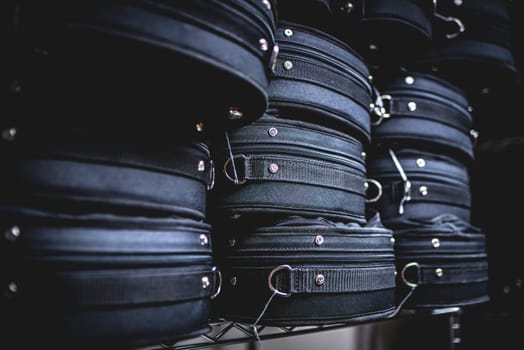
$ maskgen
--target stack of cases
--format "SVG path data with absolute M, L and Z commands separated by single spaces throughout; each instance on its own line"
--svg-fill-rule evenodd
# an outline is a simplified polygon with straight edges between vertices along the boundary
M 395 269 L 392 232 L 382 226 L 379 218 L 367 219 L 366 214 L 366 170 L 362 151 L 370 139 L 370 106 L 372 102 L 372 89 L 367 66 L 351 48 L 328 34 L 312 27 L 288 21 L 280 21 L 276 31 L 279 54 L 269 90 L 269 108 L 266 114 L 254 123 L 227 133 L 225 139 L 216 141 L 217 165 L 224 170 L 218 174 L 209 214 L 216 232 L 214 242 L 224 282 L 221 294 L 216 300 L 216 316 L 232 320 L 267 325 L 313 325 L 381 319 L 393 314 L 395 307 Z
M 175 341 L 209 332 L 210 303 L 220 286 L 219 273 L 213 265 L 210 227 L 206 217 L 207 192 L 213 183 L 214 168 L 207 142 L 214 130 L 228 130 L 258 119 L 267 108 L 269 79 L 277 48 L 275 41 L 276 11 L 271 1 L 204 1 L 187 2 L 139 1 L 85 1 L 75 4 L 10 1 L 2 5 L 2 21 L 6 21 L 10 65 L 2 98 L 8 111 L 1 121 L 0 158 L 3 162 L 0 189 L 0 282 L 5 292 L 0 304 L 5 348 L 28 348 L 37 344 L 61 348 L 72 343 L 81 348 L 122 348 Z
M 462 91 L 450 83 L 434 76 L 421 73 L 407 73 L 399 76 L 380 87 L 386 111 L 382 119 L 378 120 L 373 130 L 373 151 L 368 162 L 368 173 L 382 184 L 384 193 L 375 207 L 382 215 L 385 226 L 394 230 L 396 259 L 399 276 L 397 297 L 399 301 L 413 289 L 413 293 L 407 301 L 407 307 L 417 309 L 462 306 L 481 303 L 488 300 L 487 290 L 488 268 L 484 234 L 471 224 L 471 198 L 469 173 L 474 157 L 473 147 L 476 133 L 472 128 L 473 122 L 467 99 Z

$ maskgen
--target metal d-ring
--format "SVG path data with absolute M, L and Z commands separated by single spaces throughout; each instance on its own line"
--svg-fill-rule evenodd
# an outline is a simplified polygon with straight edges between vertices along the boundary
M 389 111 L 391 105 L 392 97 L 391 95 L 385 94 L 384 95 L 380 95 L 377 100 L 381 101 L 382 105 L 374 108 L 374 111 L 380 111 L 380 113 L 374 113 L 379 117 L 376 121 L 372 121 L 371 124 L 372 126 L 376 126 L 380 125 L 383 121 L 385 119 L 387 119 L 391 117 L 391 115 Z M 388 102 L 389 109 L 384 105 L 384 101 Z
M 215 298 L 220 294 L 223 281 L 221 271 L 215 266 L 213 266 L 212 271 L 212 272 L 217 274 L 218 276 L 219 281 L 217 290 L 216 291 L 213 295 L 211 295 L 210 299 L 214 299 Z
M 291 296 L 292 293 L 288 293 L 282 292 L 278 290 L 274 287 L 272 283 L 272 279 L 275 273 L 281 270 L 285 269 L 291 271 L 292 269 L 290 265 L 280 265 L 276 267 L 275 267 L 270 273 L 268 277 L 268 284 L 270 291 L 280 296 L 287 297 Z
M 410 262 L 403 267 L 401 271 L 401 277 L 404 283 L 408 286 L 412 288 L 416 288 L 418 285 L 418 283 L 415 283 L 411 282 L 407 279 L 405 274 L 407 270 L 408 269 L 412 267 L 416 267 L 417 271 L 417 277 L 418 275 L 418 274 L 420 266 L 417 262 Z
M 374 203 L 378 201 L 381 197 L 383 193 L 383 188 L 381 184 L 378 180 L 372 179 L 367 179 L 366 182 L 367 184 L 371 183 L 375 185 L 377 188 L 378 192 L 376 196 L 370 199 L 366 199 L 365 202 L 368 203 Z
M 230 162 L 234 161 L 235 159 L 239 159 L 246 160 L 247 158 L 244 154 L 240 154 L 232 157 L 233 158 L 228 158 L 224 164 L 223 171 L 226 178 L 235 184 L 243 184 L 248 180 L 244 178 L 245 179 L 240 180 L 238 178 L 238 173 L 237 175 L 235 171 L 235 177 L 231 177 L 228 173 L 227 168 Z
M 446 33 L 446 38 L 448 39 L 452 39 L 456 37 L 465 31 L 465 26 L 461 20 L 455 17 L 447 16 L 441 14 L 437 12 L 437 0 L 433 0 L 434 13 L 435 17 L 436 17 L 446 22 L 451 23 L 451 22 L 457 25 L 457 31 L 453 33 L 447 34 Z

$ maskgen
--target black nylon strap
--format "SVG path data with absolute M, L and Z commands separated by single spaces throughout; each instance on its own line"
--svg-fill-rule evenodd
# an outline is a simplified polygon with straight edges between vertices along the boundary
M 371 95 L 367 93 L 366 89 L 352 79 L 347 74 L 343 75 L 325 67 L 290 56 L 289 59 L 284 55 L 280 55 L 277 64 L 275 72 L 275 77 L 311 82 L 333 90 L 350 98 L 355 100 L 362 105 L 369 107 L 371 100 Z M 286 60 L 292 63 L 292 69 L 287 69 L 284 68 Z
M 419 264 L 418 284 L 442 284 L 465 283 L 469 283 L 484 282 L 488 280 L 488 266 L 486 262 L 478 262 L 475 266 L 458 264 L 454 266 L 441 266 L 437 264 Z
M 472 127 L 471 123 L 463 113 L 449 106 L 439 103 L 416 97 L 402 97 L 394 96 L 390 104 L 390 109 L 389 113 L 393 116 L 397 115 L 428 119 L 439 123 L 446 124 L 463 131 L 468 134 Z M 410 103 L 416 103 L 415 110 L 410 110 Z
M 415 181 L 410 180 L 412 186 L 411 197 L 411 202 L 437 202 L 448 203 L 456 205 L 460 205 L 469 208 L 471 205 L 471 193 L 465 189 L 453 186 L 431 182 Z M 398 181 L 391 183 L 383 184 L 384 193 L 391 193 L 391 198 L 395 201 L 400 201 L 404 196 L 404 183 L 400 181 Z M 420 190 L 424 185 L 426 188 L 426 192 Z
M 276 275 L 274 279 L 274 287 L 278 290 L 285 293 L 330 293 L 353 292 L 367 291 L 391 288 L 395 287 L 395 266 L 380 266 L 378 267 L 336 268 L 295 268 Z M 321 279 L 324 282 L 320 283 Z
M 296 157 L 269 156 L 261 155 L 251 155 L 246 157 L 244 162 L 245 170 L 245 178 L 249 180 L 282 181 L 295 182 L 322 186 L 349 191 L 349 190 L 361 193 L 365 193 L 365 181 L 364 174 L 361 176 L 351 173 L 351 168 L 340 166 L 336 166 L 331 163 Z M 279 168 L 274 173 L 269 170 L 272 165 L 276 165 Z
M 202 298 L 209 298 L 216 290 L 216 280 L 215 273 L 209 268 L 204 267 L 197 271 L 181 271 L 175 268 L 143 270 L 105 271 L 86 271 L 70 273 L 63 273 L 50 277 L 39 289 L 42 293 L 57 296 L 62 296 L 73 305 L 86 306 L 121 305 L 170 302 L 179 302 L 187 300 Z

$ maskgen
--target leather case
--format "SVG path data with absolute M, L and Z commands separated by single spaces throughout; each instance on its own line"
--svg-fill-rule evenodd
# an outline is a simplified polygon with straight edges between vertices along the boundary
M 383 153 L 370 155 L 367 162 L 367 168 L 368 176 L 380 182 L 383 189 L 382 195 L 375 205 L 385 224 L 389 219 L 399 216 L 420 219 L 430 219 L 444 213 L 454 215 L 467 222 L 471 220 L 471 196 L 469 172 L 466 165 L 454 159 L 443 154 L 429 152 L 411 148 L 404 148 Z
M 224 170 L 217 173 L 216 187 L 210 192 L 210 207 L 209 214 L 212 221 L 228 218 L 239 220 L 257 220 L 261 222 L 291 215 L 311 217 L 321 216 L 347 222 L 365 223 L 366 182 L 362 143 L 350 136 L 321 126 L 286 117 L 267 114 L 250 125 L 229 132 L 230 149 L 224 142 L 215 144 L 217 166 Z
M 383 319 L 394 313 L 395 273 L 392 233 L 371 220 L 365 228 L 355 224 L 336 223 L 320 218 L 307 219 L 299 217 L 290 217 L 270 225 L 247 230 L 224 233 L 216 245 L 222 248 L 216 253 L 225 281 L 220 296 L 213 300 L 216 316 L 251 324 L 283 326 L 331 324 Z
M 220 282 L 219 275 L 212 264 L 210 225 L 195 220 L 179 218 L 132 217 L 124 215 L 101 213 L 77 213 L 75 208 L 59 213 L 42 209 L 2 204 L 0 206 L 0 224 L 4 236 L 0 243 L 0 280 L 7 292 L 0 302 L 1 309 L 0 318 L 5 326 L 1 342 L 11 348 L 25 348 L 44 346 L 64 348 L 73 344 L 79 348 L 124 348 L 169 342 L 196 336 L 210 331 L 209 322 L 211 297 L 217 293 Z
M 375 145 L 404 147 L 416 145 L 416 148 L 426 148 L 458 158 L 465 162 L 470 162 L 474 157 L 474 140 L 477 134 L 473 129 L 473 119 L 471 114 L 467 97 L 463 91 L 449 82 L 433 75 L 416 72 L 408 72 L 394 78 L 390 81 L 383 82 L 379 89 L 381 93 L 386 112 L 383 119 L 376 120 L 373 130 L 373 141 Z
M 13 49 L 8 52 L 14 56 L 13 78 L 21 86 L 20 93 L 24 99 L 17 109 L 24 123 L 55 126 L 72 125 L 97 130 L 102 123 L 105 128 L 121 129 L 122 125 L 143 131 L 142 138 L 165 132 L 171 136 L 184 136 L 195 130 L 195 125 L 205 130 L 227 129 L 250 123 L 264 114 L 268 104 L 267 87 L 278 48 L 275 44 L 276 8 L 272 0 L 214 0 L 178 1 L 148 0 L 112 2 L 102 1 L 83 1 L 72 3 L 43 3 L 22 0 L 16 2 L 17 9 L 13 20 L 16 38 Z M 39 118 L 44 112 L 47 118 Z
M 295 117 L 301 120 L 325 126 L 354 136 L 367 143 L 370 139 L 370 115 L 373 91 L 369 78 L 369 71 L 367 65 L 355 51 L 341 41 L 330 35 L 314 28 L 289 22 L 280 21 L 277 30 L 277 40 L 280 50 L 274 75 L 271 80 L 269 90 L 269 104 L 271 109 L 275 109 L 281 114 Z
M 488 264 L 486 248 L 485 235 L 478 229 L 452 215 L 442 215 L 429 220 L 403 219 L 387 225 L 394 231 L 395 243 L 395 253 L 399 279 L 397 283 L 398 299 L 404 298 L 410 289 L 414 293 L 406 300 L 405 308 L 417 309 L 453 307 L 459 307 L 483 303 L 489 301 L 488 290 Z

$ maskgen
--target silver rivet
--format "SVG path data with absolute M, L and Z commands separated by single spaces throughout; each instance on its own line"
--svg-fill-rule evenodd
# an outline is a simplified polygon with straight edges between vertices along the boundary
M 231 286 L 235 286 L 236 285 L 238 281 L 237 277 L 234 276 L 230 278 L 229 281 L 231 285 Z
M 438 238 L 433 238 L 431 241 L 432 246 L 435 248 L 439 248 L 440 246 L 440 242 Z
M 230 107 L 229 112 L 229 118 L 232 119 L 238 119 L 243 117 L 243 113 L 238 109 L 240 108 L 234 107 Z
M 274 173 L 278 172 L 279 168 L 278 164 L 274 163 L 271 163 L 268 168 L 269 172 L 274 174 Z
M 490 90 L 490 89 L 486 87 L 486 88 L 481 89 L 481 93 L 485 95 L 488 94 L 489 94 Z
M 5 239 L 9 241 L 13 241 L 17 240 L 20 236 L 21 232 L 20 233 L 20 228 L 17 226 L 13 226 L 4 231 L 4 235 Z
M 203 172 L 205 169 L 205 162 L 202 160 L 201 159 L 198 163 L 197 170 L 201 172 Z
M 324 284 L 325 282 L 325 276 L 321 274 L 319 274 L 315 276 L 315 284 L 318 286 L 320 286 Z
M 372 76 L 374 75 L 369 75 L 368 77 L 368 81 L 371 82 L 373 82 L 374 77 Z
M 263 0 L 262 3 L 266 6 L 266 10 L 270 11 L 271 9 L 271 2 L 270 4 L 269 0 Z
M 461 6 L 463 3 L 463 1 L 461 0 L 454 0 L 454 4 L 457 6 Z
M 367 189 L 369 188 L 369 183 L 368 182 L 364 182 L 364 188 Z
M 391 237 L 390 240 L 392 243 L 395 243 L 395 238 L 393 237 Z
M 361 156 L 363 160 L 365 160 L 367 156 L 367 153 L 365 152 L 361 152 Z
M 426 186 L 420 186 L 419 189 L 419 193 L 423 196 L 427 196 L 428 194 L 428 187 Z
M 412 112 L 416 110 L 417 108 L 417 106 L 415 102 L 410 102 L 409 101 L 408 106 L 409 111 L 413 111 Z
M 1 136 L 2 134 L 2 139 L 5 141 L 10 142 L 14 141 L 14 140 L 16 136 L 17 132 L 16 128 L 10 128 L 3 130 Z
M 424 159 L 422 158 L 418 158 L 416 161 L 417 166 L 421 168 L 425 167 L 426 163 Z
M 324 242 L 324 237 L 321 235 L 317 235 L 314 240 L 315 244 L 318 246 L 322 245 Z
M 292 30 L 288 28 L 289 29 L 284 29 L 284 36 L 289 37 L 293 36 L 293 34 L 294 34 Z
M 272 127 L 268 129 L 268 133 L 271 137 L 275 137 L 278 133 L 278 129 L 274 127 Z
M 377 50 L 378 48 L 378 46 L 374 44 L 369 44 L 368 48 L 371 50 Z
M 202 132 L 203 130 L 203 123 L 201 122 L 199 122 L 195 124 L 196 131 L 198 132 Z
M 259 44 L 262 51 L 267 51 L 268 49 L 268 43 L 266 39 L 262 38 L 260 39 L 259 40 Z
M 435 275 L 440 278 L 441 277 L 443 276 L 443 272 L 444 273 L 442 268 L 436 268 L 435 271 Z
M 207 245 L 209 241 L 207 236 L 205 234 L 201 234 L 199 238 L 200 243 L 202 246 Z
M 13 294 L 17 293 L 18 291 L 18 287 L 16 283 L 14 282 L 10 282 L 7 287 L 7 289 L 8 293 Z
M 10 88 L 11 92 L 20 93 L 22 89 L 21 84 L 16 80 L 15 80 L 11 83 Z
M 468 108 L 468 112 L 471 112 L 469 113 L 473 112 L 474 108 L 472 106 L 468 106 L 467 110 Z
M 230 247 L 234 247 L 236 244 L 236 240 L 234 239 L 230 239 L 229 241 L 228 239 L 228 243 Z
M 291 70 L 293 68 L 293 64 L 292 62 L 288 60 L 289 61 L 285 61 L 283 65 L 284 69 L 287 70 Z
M 350 14 L 354 8 L 354 6 L 351 2 L 347 2 L 343 4 L 342 4 L 340 8 L 341 11 L 347 13 L 345 14 Z
M 397 276 L 398 273 L 395 269 L 394 274 L 394 276 Z
M 204 289 L 208 287 L 209 287 L 210 283 L 209 278 L 208 276 L 203 276 L 201 280 L 202 284 L 202 286 Z
M 411 76 L 406 76 L 405 79 L 406 84 L 411 85 L 415 82 L 415 79 Z

